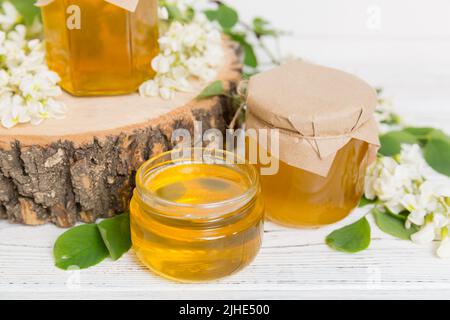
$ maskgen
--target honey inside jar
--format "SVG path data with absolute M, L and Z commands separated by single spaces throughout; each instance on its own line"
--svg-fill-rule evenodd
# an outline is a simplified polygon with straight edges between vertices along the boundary
M 266 215 L 270 220 L 283 225 L 293 227 L 318 227 L 334 223 L 343 219 L 356 207 L 363 193 L 365 172 L 368 162 L 368 143 L 357 140 L 352 140 L 339 151 L 327 176 L 323 177 L 315 174 L 289 165 L 281 161 L 278 174 L 261 177 L 262 193 L 267 209 Z
M 249 165 L 227 164 L 219 156 L 219 163 L 204 163 L 190 159 L 170 160 L 170 152 L 145 163 L 137 175 L 137 187 L 131 205 L 131 227 L 133 246 L 139 259 L 154 272 L 164 277 L 180 281 L 191 282 L 207 281 L 227 276 L 240 270 L 251 262 L 259 250 L 262 238 L 264 209 L 259 192 L 259 181 L 255 169 Z
M 42 8 L 42 13 L 46 40 L 47 62 L 50 68 L 59 74 L 62 80 L 60 85 L 68 92 L 77 96 L 110 95 L 129 93 L 137 90 L 140 84 L 155 75 L 150 66 L 151 61 L 158 53 L 158 37 L 157 0 L 140 0 L 135 12 L 131 12 L 102 0 L 55 0 Z

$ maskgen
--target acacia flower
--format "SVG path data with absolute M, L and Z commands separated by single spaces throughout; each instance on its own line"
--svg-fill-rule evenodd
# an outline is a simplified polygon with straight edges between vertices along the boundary
M 369 199 L 373 200 L 377 199 L 380 205 L 394 214 L 407 213 L 406 228 L 416 226 L 421 229 L 410 237 L 412 241 L 419 244 L 423 244 L 442 239 L 442 243 L 438 250 L 437 255 L 441 257 L 446 256 L 447 249 L 450 245 L 447 234 L 450 224 L 450 181 L 448 177 L 440 175 L 429 166 L 424 158 L 423 153 L 419 145 L 403 145 L 400 154 L 394 157 L 380 157 L 367 171 L 365 185 L 365 196 Z
M 2 3 L 1 8 L 2 13 L 0 13 L 0 24 L 1 30 L 8 31 L 21 21 L 22 17 L 21 16 L 14 6 L 9 2 L 7 1 Z
M 437 250 L 437 255 L 441 258 L 450 258 L 450 241 L 449 232 L 448 228 L 444 228 L 443 230 L 442 228 L 441 241 L 440 245 Z
M 426 244 L 431 242 L 434 240 L 436 236 L 434 224 L 431 222 L 425 225 L 421 230 L 411 236 L 411 240 L 416 243 L 419 244 Z
M 162 22 L 162 34 L 159 39 L 160 53 L 151 63 L 151 67 L 156 73 L 154 79 L 146 81 L 140 86 L 139 90 L 140 96 L 156 97 L 158 96 L 166 100 L 172 99 L 176 92 L 192 92 L 192 81 L 210 82 L 217 76 L 218 70 L 223 60 L 224 55 L 220 33 L 214 24 L 210 22 L 202 12 L 195 12 L 191 22 L 187 22 L 173 21 L 168 24 L 165 20 L 169 17 L 167 10 L 162 6 L 159 11 L 159 15 Z M 181 12 L 185 12 L 189 7 L 186 0 L 166 0 L 166 3 L 176 7 Z
M 66 111 L 64 105 L 54 99 L 62 93 L 61 89 L 58 85 L 60 79 L 57 74 L 49 70 L 45 63 L 45 52 L 41 41 L 37 39 L 27 40 L 27 30 L 25 26 L 16 23 L 22 19 L 14 7 L 8 2 L 4 2 L 2 6 L 3 13 L 0 13 L 0 25 L 2 29 L 0 33 L 0 123 L 6 128 L 11 128 L 19 124 L 27 123 L 38 124 L 49 118 L 62 118 Z

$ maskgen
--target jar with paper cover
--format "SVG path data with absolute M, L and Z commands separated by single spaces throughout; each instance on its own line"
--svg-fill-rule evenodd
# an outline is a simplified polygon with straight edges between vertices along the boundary
M 152 60 L 158 53 L 158 5 L 157 0 L 40 0 L 36 3 L 42 8 L 43 22 L 46 42 L 47 60 L 50 69 L 58 73 L 62 79 L 61 86 L 72 95 L 81 96 L 112 95 L 124 94 L 136 91 L 142 82 L 153 77 L 154 73 L 150 65 Z
M 248 129 L 276 129 L 279 133 L 279 154 L 271 155 L 280 161 L 276 175 L 261 175 L 262 195 L 266 205 L 266 213 L 269 219 L 280 224 L 293 227 L 317 227 L 334 223 L 346 217 L 357 205 L 363 193 L 365 172 L 368 165 L 375 159 L 379 144 L 377 125 L 373 115 L 377 104 L 377 96 L 375 90 L 359 78 L 338 70 L 300 61 L 295 61 L 251 78 L 248 84 L 247 95 L 248 113 L 246 123 Z M 249 143 L 258 143 L 250 138 Z M 259 144 L 259 149 L 265 148 Z

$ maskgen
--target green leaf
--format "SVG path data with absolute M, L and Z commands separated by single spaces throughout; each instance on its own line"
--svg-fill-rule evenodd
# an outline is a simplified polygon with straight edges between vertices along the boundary
M 239 20 L 239 16 L 236 10 L 224 4 L 220 4 L 216 10 L 207 10 L 204 12 L 207 17 L 210 21 L 217 21 L 224 30 L 229 30 L 233 28 L 237 24 Z
M 198 100 L 206 99 L 217 96 L 223 95 L 225 92 L 222 81 L 218 80 L 217 80 L 205 88 L 197 97 Z
M 182 13 L 176 5 L 166 4 L 163 6 L 166 8 L 169 15 L 169 20 L 172 21 L 182 21 L 183 19 L 183 15 Z
M 440 173 L 445 175 L 450 176 L 450 137 L 443 132 L 439 130 L 434 130 L 429 136 L 429 140 L 425 147 L 424 151 L 424 155 L 427 162 L 433 169 Z
M 239 43 L 242 47 L 244 51 L 244 64 L 249 67 L 254 68 L 258 67 L 258 60 L 253 47 L 246 39 L 246 35 L 241 33 L 235 33 L 230 32 L 226 33 L 231 37 L 231 39 Z
M 402 121 L 401 117 L 398 115 L 394 113 L 390 113 L 387 119 L 381 121 L 381 123 L 393 126 L 394 125 L 400 125 Z
M 406 222 L 410 213 L 411 212 L 405 211 L 401 212 L 399 214 L 395 214 L 388 212 L 387 213 L 404 222 Z
M 130 217 L 128 213 L 127 213 L 111 218 L 104 220 L 97 225 L 104 243 L 108 249 L 110 257 L 115 261 L 121 258 L 123 254 L 129 251 L 131 247 L 130 221 Z
M 380 137 L 381 145 L 380 154 L 387 156 L 394 156 L 400 153 L 402 144 L 415 144 L 420 142 L 414 135 L 404 131 L 393 131 L 385 134 Z
M 278 35 L 278 33 L 276 30 L 272 29 L 269 28 L 270 24 L 267 20 L 263 19 L 264 18 L 256 17 L 258 18 L 254 18 L 252 23 L 253 25 L 253 30 L 257 37 L 270 36 L 274 37 Z
M 35 0 L 9 0 L 16 8 L 18 11 L 22 16 L 26 25 L 32 25 L 35 20 L 35 19 L 40 18 L 40 9 L 33 4 L 37 1 Z M 0 2 L 4 2 L 6 1 L 2 0 Z
M 373 200 L 367 199 L 364 195 L 361 199 L 359 204 L 359 208 L 361 208 L 375 203 L 376 201 L 377 200 Z
M 245 43 L 243 44 L 244 54 L 244 64 L 249 67 L 256 68 L 258 65 L 258 60 L 254 50 L 253 46 L 247 43 Z
M 184 17 L 185 22 L 189 23 L 192 22 L 195 17 L 195 13 L 196 13 L 194 9 L 195 8 L 189 7 L 186 11 Z
M 434 128 L 426 127 L 407 127 L 402 130 L 413 135 L 420 139 L 425 139 L 435 130 Z
M 188 23 L 192 21 L 195 15 L 195 11 L 192 7 L 188 7 L 185 11 L 180 11 L 179 7 L 175 6 L 177 5 L 170 4 L 164 1 L 161 1 L 160 5 L 166 8 L 168 12 L 169 16 L 169 21 L 178 21 L 184 23 Z
M 426 127 L 407 127 L 402 130 L 406 132 L 413 135 L 418 139 L 422 146 L 426 145 L 429 139 L 429 137 L 435 130 L 434 128 Z
M 103 241 L 97 225 L 93 224 L 86 224 L 71 229 L 62 234 L 56 241 L 53 252 L 55 259 L 55 263 L 57 267 L 66 270 L 75 266 L 81 269 L 86 269 L 99 263 L 109 256 L 108 250 Z
M 364 216 L 363 218 L 351 225 L 344 227 L 333 232 L 326 238 L 326 242 L 328 246 L 336 250 L 349 253 L 356 253 L 364 250 L 368 248 L 370 244 L 370 240 L 371 234 L 370 226 L 366 218 Z
M 208 20 L 212 21 L 216 21 L 218 20 L 217 16 L 218 18 L 218 11 L 216 10 L 205 10 L 204 13 L 208 19 Z
M 410 240 L 411 235 L 417 232 L 419 230 L 413 226 L 408 230 L 405 226 L 405 217 L 402 215 L 395 215 L 391 213 L 381 211 L 377 209 L 373 209 L 372 213 L 375 219 L 377 226 L 384 232 L 398 238 L 405 240 Z

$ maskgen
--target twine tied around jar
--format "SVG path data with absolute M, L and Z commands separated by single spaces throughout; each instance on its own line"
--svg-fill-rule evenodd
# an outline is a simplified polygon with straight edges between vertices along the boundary
M 375 160 L 377 151 L 379 147 L 378 130 L 373 114 L 377 104 L 377 98 L 375 90 L 363 80 L 355 76 L 339 70 L 305 62 L 301 60 L 296 60 L 254 76 L 249 81 L 247 90 L 240 91 L 246 96 L 247 113 L 246 118 L 246 129 L 277 129 L 279 133 L 279 159 L 292 166 L 323 176 L 327 176 L 338 151 L 353 139 L 365 142 L 369 145 L 369 162 Z
M 259 122 L 263 124 L 266 129 L 277 129 L 281 132 L 288 135 L 302 139 L 311 140 L 331 140 L 344 137 L 352 137 L 353 133 L 359 128 L 361 117 L 363 111 L 362 109 L 360 114 L 353 128 L 349 132 L 340 134 L 323 136 L 318 136 L 315 129 L 317 123 L 313 120 L 311 121 L 311 125 L 313 132 L 312 136 L 305 134 L 298 130 L 293 130 L 285 128 L 280 128 L 273 125 L 250 111 L 246 111 L 252 114 L 252 117 L 256 118 Z
M 246 108 L 246 102 L 248 91 L 248 87 L 249 81 L 247 80 L 242 80 L 239 84 L 237 88 L 237 93 L 239 101 L 240 106 L 239 107 L 235 113 L 233 118 L 229 125 L 228 124 L 228 129 L 234 129 L 236 125 L 236 123 L 239 117 Z

